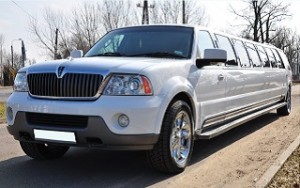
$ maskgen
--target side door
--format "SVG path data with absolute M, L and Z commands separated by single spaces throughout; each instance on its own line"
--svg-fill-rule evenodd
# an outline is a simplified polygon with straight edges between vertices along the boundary
M 231 41 L 229 37 L 217 34 L 216 35 L 217 39 L 219 48 L 226 49 L 227 53 L 228 60 L 224 69 L 227 76 L 226 81 L 226 90 L 225 94 L 226 98 L 226 108 L 223 110 L 227 113 L 225 119 L 228 120 L 237 116 L 240 115 L 242 109 L 246 106 L 249 101 L 244 100 L 244 93 L 249 82 L 248 71 L 251 67 L 251 65 L 246 51 L 243 44 L 241 40 L 233 40 Z M 234 50 L 234 44 L 237 50 Z M 243 65 L 243 67 L 240 66 Z
M 225 117 L 224 110 L 226 106 L 225 97 L 226 80 L 226 76 L 224 70 L 223 71 L 224 66 L 220 64 L 211 64 L 200 68 L 197 72 L 198 76 L 197 86 L 196 84 L 195 90 L 197 97 L 198 104 L 199 110 L 198 118 L 199 122 L 196 124 L 200 127 L 195 128 L 200 129 L 207 128 L 213 125 L 223 122 Z M 197 58 L 203 58 L 204 50 L 207 49 L 215 48 L 215 45 L 209 32 L 204 30 L 200 30 L 202 31 L 198 31 L 198 35 L 197 44 L 198 49 Z
M 265 95 L 265 88 L 267 84 L 266 75 L 266 70 L 271 68 L 264 68 L 260 58 L 257 50 L 254 44 L 248 42 L 244 42 L 239 39 L 232 39 L 233 46 L 235 50 L 240 67 L 235 69 L 228 69 L 228 77 L 226 93 L 228 100 L 226 119 L 228 120 L 247 113 L 263 105 L 264 105 Z

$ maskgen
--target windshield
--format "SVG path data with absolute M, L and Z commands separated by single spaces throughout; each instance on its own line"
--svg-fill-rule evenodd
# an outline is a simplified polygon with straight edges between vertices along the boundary
M 114 56 L 137 57 L 152 57 L 175 58 L 190 58 L 192 49 L 193 37 L 193 28 L 177 26 L 147 26 L 145 27 L 136 27 L 124 28 L 111 31 L 98 41 L 87 53 L 84 57 L 103 56 Z

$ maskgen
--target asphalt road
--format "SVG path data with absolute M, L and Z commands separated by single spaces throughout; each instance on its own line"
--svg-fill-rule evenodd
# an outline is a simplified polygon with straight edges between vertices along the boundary
M 272 132 L 275 126 L 279 126 L 288 122 L 294 126 L 300 121 L 298 117 L 300 110 L 299 106 L 300 86 L 294 87 L 293 102 L 293 113 L 297 113 L 289 117 L 281 118 L 274 113 L 270 113 L 236 128 L 212 140 L 204 140 L 196 141 L 192 159 L 190 164 L 186 171 L 179 175 L 173 176 L 156 172 L 148 168 L 144 152 L 112 151 L 105 151 L 93 149 L 75 148 L 71 148 L 63 158 L 51 161 L 39 161 L 33 160 L 23 154 L 18 143 L 6 131 L 5 125 L 1 125 L 0 130 L 0 187 L 56 187 L 145 187 L 149 186 L 158 187 L 223 187 L 227 185 L 235 187 L 250 187 L 252 183 L 248 181 L 252 176 L 244 181 L 244 183 L 237 180 L 228 175 L 235 173 L 239 162 L 240 156 L 234 156 L 233 162 L 224 167 L 233 172 L 227 172 L 216 168 L 215 163 L 220 169 L 224 168 L 219 164 L 221 157 L 229 157 L 226 161 L 230 161 L 230 151 L 238 150 L 243 151 L 243 148 L 250 146 L 250 141 L 254 146 L 261 144 L 267 136 L 268 132 Z M 284 140 L 290 140 L 276 152 L 271 152 L 271 159 L 275 159 L 300 132 L 295 126 Z M 258 176 L 266 170 L 270 159 L 253 160 L 250 161 L 260 168 Z M 287 129 L 287 126 L 283 126 L 282 130 Z M 251 137 L 255 137 L 255 139 L 247 140 Z M 276 144 L 269 141 L 265 141 L 271 144 Z M 283 131 L 277 130 L 278 134 Z M 249 148 L 249 150 L 254 150 L 254 148 Z

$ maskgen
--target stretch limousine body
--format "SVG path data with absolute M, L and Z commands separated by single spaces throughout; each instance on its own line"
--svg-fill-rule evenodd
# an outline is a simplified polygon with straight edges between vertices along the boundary
M 51 159 L 63 156 L 70 146 L 95 147 L 105 149 L 130 150 L 146 150 L 149 163 L 155 169 L 171 173 L 183 172 L 191 156 L 194 139 L 209 139 L 270 111 L 277 110 L 278 115 L 288 115 L 291 110 L 291 74 L 289 62 L 282 51 L 270 45 L 257 43 L 210 30 L 205 28 L 180 25 L 153 25 L 151 26 L 139 26 L 116 29 L 108 33 L 95 44 L 84 57 L 76 57 L 77 51 L 73 52 L 73 58 L 40 63 L 21 69 L 15 78 L 14 91 L 7 101 L 7 129 L 20 143 L 22 148 L 27 155 L 36 159 Z

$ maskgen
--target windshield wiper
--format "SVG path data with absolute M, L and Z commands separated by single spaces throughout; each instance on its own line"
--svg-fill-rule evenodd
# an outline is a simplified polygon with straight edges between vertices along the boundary
M 152 52 L 148 53 L 145 53 L 130 55 L 132 57 L 162 57 L 177 58 L 187 58 L 184 56 L 179 54 L 167 52 Z
M 89 56 L 88 57 L 103 56 L 117 56 L 115 57 L 125 56 L 125 55 L 118 52 L 104 52 L 106 53 L 102 53 Z

